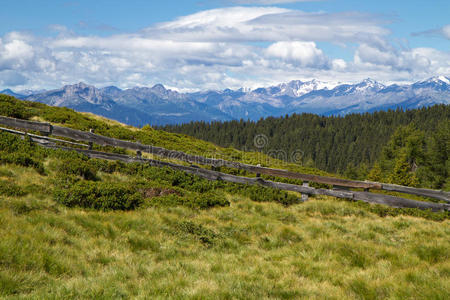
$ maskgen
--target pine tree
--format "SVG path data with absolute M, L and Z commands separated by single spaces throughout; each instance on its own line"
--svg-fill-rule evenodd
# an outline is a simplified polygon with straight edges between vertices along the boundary
M 408 163 L 408 158 L 407 154 L 404 150 L 395 161 L 395 165 L 393 171 L 389 176 L 389 180 L 391 183 L 408 186 L 414 186 L 412 187 L 418 186 L 419 182 L 416 176 L 411 170 L 411 166 L 409 162 Z
M 377 162 L 376 162 L 370 171 L 367 177 L 370 181 L 382 182 L 383 180 L 382 170 L 380 164 Z

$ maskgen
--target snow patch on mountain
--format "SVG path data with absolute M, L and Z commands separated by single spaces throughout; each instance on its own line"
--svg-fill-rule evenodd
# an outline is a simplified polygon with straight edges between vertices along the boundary
M 91 112 L 133 125 L 158 124 L 158 125 L 180 123 L 200 120 L 209 121 L 217 120 L 246 119 L 257 120 L 264 117 L 306 112 L 327 115 L 341 115 L 399 108 L 410 109 L 442 103 L 450 105 L 450 78 L 445 76 L 436 76 L 416 83 L 400 85 L 394 84 L 386 85 L 369 78 L 355 84 L 336 84 L 324 82 L 315 79 L 307 81 L 296 80 L 267 87 L 252 89 L 243 88 L 235 90 L 227 89 L 220 91 L 212 91 L 184 93 L 157 84 L 152 87 L 136 87 L 124 90 L 111 85 L 100 89 L 82 82 L 72 85 L 67 85 L 59 89 L 30 93 L 16 93 L 8 89 L 1 92 L 26 100 L 43 102 L 50 105 L 70 107 L 77 110 Z

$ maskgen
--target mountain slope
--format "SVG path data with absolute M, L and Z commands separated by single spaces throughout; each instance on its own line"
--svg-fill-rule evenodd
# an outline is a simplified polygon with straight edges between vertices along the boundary
M 263 117 L 276 116 L 304 112 L 325 115 L 345 115 L 351 113 L 360 113 L 399 108 L 410 109 L 424 107 L 436 104 L 450 104 L 450 79 L 442 75 L 408 85 L 384 85 L 371 79 L 367 79 L 359 83 L 334 85 L 314 80 L 305 82 L 297 80 L 269 87 L 250 90 L 240 89 L 236 90 L 210 91 L 191 93 L 180 93 L 170 90 L 159 84 L 152 87 L 137 87 L 124 90 L 111 86 L 99 89 L 82 83 L 66 86 L 60 89 L 24 95 L 8 90 L 3 92 L 30 101 L 37 101 L 51 105 L 69 107 L 80 111 L 91 112 L 135 126 L 177 124 L 193 121 L 224 121 L 236 119 L 244 119 L 257 120 Z
M 259 88 L 246 93 L 239 91 L 198 93 L 193 95 L 194 99 L 201 101 L 225 112 L 237 119 L 244 119 L 257 120 L 262 117 L 274 116 L 275 117 L 287 114 L 307 112 L 324 115 L 341 115 L 399 108 L 410 109 L 439 104 L 450 104 L 450 87 L 448 78 L 440 76 L 410 85 L 399 86 L 395 85 L 386 86 L 371 79 L 367 79 L 357 84 L 341 84 L 334 87 L 314 80 L 309 82 L 293 81 L 289 83 L 266 88 Z
M 194 120 L 230 120 L 231 118 L 219 111 L 204 104 L 190 100 L 187 96 L 170 90 L 166 90 L 162 85 L 157 85 L 151 88 L 137 88 L 122 90 L 116 87 L 106 87 L 101 89 L 82 83 L 72 85 L 67 85 L 60 89 L 19 97 L 29 101 L 35 101 L 54 106 L 67 107 L 83 112 L 90 112 L 131 125 L 138 126 L 142 126 L 146 124 L 156 125 L 172 123 L 182 123 Z
M 0 94 L 3 94 L 15 97 L 21 99 L 25 97 L 25 95 L 13 92 L 11 89 L 7 89 L 0 91 Z

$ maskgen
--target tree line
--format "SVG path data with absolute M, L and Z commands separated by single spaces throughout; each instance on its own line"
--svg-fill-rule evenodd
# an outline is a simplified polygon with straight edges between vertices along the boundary
M 400 109 L 360 114 L 351 114 L 344 116 L 321 116 L 307 113 L 287 115 L 282 117 L 270 117 L 256 121 L 236 120 L 224 122 L 207 122 L 201 121 L 184 124 L 158 127 L 166 131 L 181 133 L 212 142 L 225 147 L 230 147 L 250 151 L 262 151 L 266 153 L 276 155 L 280 153 L 302 153 L 301 159 L 297 154 L 295 162 L 335 173 L 339 173 L 354 179 L 371 179 L 407 185 L 440 188 L 448 186 L 449 168 L 448 156 L 450 149 L 450 105 L 436 105 L 412 110 Z M 268 137 L 263 142 L 255 143 L 256 136 Z M 287 155 L 287 160 L 292 157 Z

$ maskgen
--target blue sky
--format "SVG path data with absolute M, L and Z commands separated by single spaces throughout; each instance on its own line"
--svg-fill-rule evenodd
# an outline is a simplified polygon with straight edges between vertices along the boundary
M 409 82 L 436 75 L 450 76 L 450 1 L 357 1 L 331 0 L 327 1 L 237 0 L 137 1 L 99 0 L 56 1 L 6 0 L 2 2 L 0 33 L 0 88 L 51 88 L 80 81 L 101 86 L 112 84 L 124 87 L 162 83 L 170 87 L 182 90 L 215 89 L 262 86 L 294 79 L 316 79 L 337 82 L 355 81 L 369 77 L 385 82 Z

